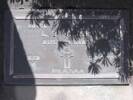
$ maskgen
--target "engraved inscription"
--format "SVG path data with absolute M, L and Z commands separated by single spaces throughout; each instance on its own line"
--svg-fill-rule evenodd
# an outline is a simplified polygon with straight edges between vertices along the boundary
M 23 43 L 24 48 L 27 55 L 27 58 L 31 67 L 32 68 L 34 73 L 45 74 L 61 74 L 65 73 L 70 74 L 79 74 L 81 73 L 88 74 L 88 66 L 90 62 L 90 61 L 87 55 L 86 54 L 86 44 L 84 38 L 84 34 L 81 39 L 77 41 L 70 41 L 67 36 L 65 37 L 59 36 L 59 35 L 54 33 L 54 32 L 51 28 L 51 26 L 47 26 L 47 28 L 42 28 L 36 27 L 35 29 L 33 28 L 27 28 L 29 21 L 25 20 L 16 20 L 16 24 L 20 26 L 22 28 L 18 28 L 19 34 L 21 39 Z M 63 49 L 59 51 L 58 50 L 58 42 L 59 40 L 68 42 L 68 45 L 63 47 Z M 104 70 L 103 68 L 103 72 L 106 72 L 107 69 L 110 72 L 115 72 L 115 69 L 111 68 L 113 67 L 109 67 Z M 52 22 L 54 20 L 50 20 L 52 24 Z M 86 35 L 90 34 L 86 32 Z M 19 70 L 18 68 L 17 72 Z M 17 61 L 16 62 L 17 64 Z M 109 70 L 110 69 L 112 70 Z
M 36 61 L 40 60 L 40 57 L 38 56 L 28 56 L 28 60 L 32 61 Z
M 59 42 L 56 40 L 43 40 L 42 43 L 43 45 L 48 44 L 57 44 Z

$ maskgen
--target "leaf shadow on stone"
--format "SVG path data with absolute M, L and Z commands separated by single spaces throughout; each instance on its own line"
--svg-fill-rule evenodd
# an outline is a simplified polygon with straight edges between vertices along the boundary
M 110 11 L 106 10 L 102 10 L 94 9 L 96 10 L 78 9 L 79 7 L 80 9 L 80 3 L 78 1 L 74 3 L 74 1 L 70 3 L 66 3 L 68 1 L 60 2 L 60 4 L 66 4 L 67 6 L 56 5 L 55 2 L 49 1 L 37 0 L 39 1 L 32 2 L 32 6 L 31 11 L 26 15 L 31 18 L 31 23 L 39 26 L 40 23 L 50 25 L 49 21 L 50 17 L 52 19 L 58 19 L 53 22 L 53 27 L 56 27 L 55 31 L 57 35 L 63 35 L 68 36 L 69 40 L 72 41 L 77 41 L 83 38 L 85 38 L 84 39 L 86 43 L 86 50 L 87 54 L 91 60 L 90 64 L 88 67 L 88 72 L 90 72 L 93 74 L 98 74 L 103 67 L 98 64 L 100 63 L 104 66 L 108 67 L 109 66 L 113 66 L 117 68 L 118 68 L 118 72 L 122 81 L 127 80 L 129 75 L 129 68 L 128 63 L 129 59 L 126 54 L 122 54 L 123 51 L 127 53 L 128 50 L 124 48 L 128 48 L 127 46 L 123 48 L 123 46 L 121 49 L 121 45 L 127 45 L 124 43 L 127 43 L 126 39 L 127 35 L 126 27 L 125 25 L 124 28 L 119 30 L 120 24 L 120 20 L 125 17 L 125 11 L 123 12 L 119 10 L 114 10 Z M 96 19 L 98 20 L 90 20 L 84 19 L 88 16 L 98 16 L 102 15 L 118 16 L 120 18 L 119 19 L 115 21 L 103 21 Z M 113 63 L 111 62 L 109 58 L 109 54 L 112 54 L 114 57 Z M 124 33 L 123 39 L 120 35 L 120 31 L 125 31 L 126 33 L 125 35 Z M 49 13 L 51 11 L 50 10 L 45 8 L 57 8 L 53 10 L 53 15 Z M 122 63 L 121 61 L 121 57 L 120 55 L 122 55 L 123 59 L 125 59 Z M 72 7 L 71 3 L 73 4 L 73 2 L 76 6 Z M 100 58 L 96 59 L 95 59 L 98 55 L 99 57 Z M 59 8 L 63 8 L 66 7 L 66 9 L 61 9 Z M 77 9 L 71 9 L 75 7 Z M 62 45 L 58 45 L 61 47 L 62 49 Z M 46 19 L 44 20 L 39 20 L 41 19 Z M 66 42 L 65 40 L 64 43 Z M 123 44 L 121 43 L 124 42 Z M 123 49 L 122 51 L 120 50 Z

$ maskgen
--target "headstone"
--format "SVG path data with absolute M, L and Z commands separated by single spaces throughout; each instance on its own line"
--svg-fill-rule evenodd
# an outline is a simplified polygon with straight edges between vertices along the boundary
M 23 10 L 17 11 L 14 10 L 12 18 L 10 17 L 5 17 L 6 24 L 5 27 L 6 32 L 5 39 L 5 79 L 6 83 L 13 84 L 32 84 L 31 79 L 34 79 L 36 83 L 34 84 L 53 85 L 74 85 L 97 84 L 127 84 L 127 82 L 123 83 L 119 80 L 118 69 L 113 64 L 113 60 L 115 56 L 111 53 L 108 54 L 108 59 L 111 64 L 107 67 L 100 63 L 99 63 L 102 68 L 99 74 L 93 75 L 95 74 L 88 73 L 88 69 L 89 65 L 99 57 L 99 55 L 92 59 L 90 55 L 89 57 L 86 52 L 86 41 L 83 37 L 77 41 L 72 41 L 68 39 L 68 36 L 58 36 L 54 32 L 52 28 L 52 23 L 56 20 L 64 20 L 66 21 L 70 19 L 48 19 L 50 23 L 50 26 L 42 25 L 39 27 L 34 24 L 30 24 L 30 19 L 25 19 L 26 14 L 21 14 L 25 12 Z M 128 20 L 117 13 L 122 12 L 122 10 L 114 10 L 114 14 L 112 15 L 113 10 L 107 10 L 103 13 L 104 10 L 99 10 L 89 9 L 88 12 L 95 12 L 91 14 L 86 15 L 82 15 L 76 20 L 81 20 L 89 22 L 88 24 L 92 23 L 91 28 L 95 27 L 99 28 L 99 22 L 104 23 L 105 26 L 101 26 L 104 30 L 105 34 L 109 34 L 109 31 L 113 31 L 113 27 L 116 25 L 117 28 L 116 31 L 121 34 L 119 38 L 120 38 L 119 42 L 120 52 L 123 52 L 124 52 L 123 39 L 125 38 L 123 37 L 124 31 L 120 28 L 126 27 L 126 23 L 121 27 L 120 19 L 125 21 Z M 59 40 L 64 41 L 69 44 L 65 46 L 60 50 L 58 48 L 58 44 Z M 120 58 L 121 61 L 120 66 L 124 66 L 123 63 L 124 55 L 123 57 L 121 53 Z M 88 35 L 91 30 L 89 30 L 84 34 Z M 113 44 L 113 41 L 109 41 L 110 45 Z M 114 44 L 117 42 L 115 40 Z M 8 15 L 8 12 L 5 14 Z M 7 25 L 9 26 L 7 29 Z M 97 37 L 94 38 L 97 39 Z M 42 20 L 44 19 L 39 19 Z M 87 44 L 90 45 L 92 44 Z

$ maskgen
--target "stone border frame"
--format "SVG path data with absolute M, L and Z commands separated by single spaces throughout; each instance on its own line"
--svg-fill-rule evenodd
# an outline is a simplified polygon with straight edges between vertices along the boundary
M 11 52 L 15 51 L 13 49 L 13 43 L 12 45 L 14 38 L 13 40 L 14 36 L 11 34 L 13 33 L 9 34 L 9 31 L 12 26 L 12 17 L 9 17 L 9 21 L 8 19 L 7 21 L 5 17 L 5 23 L 6 24 L 10 24 L 11 26 L 7 28 L 6 25 L 5 26 L 5 51 L 3 52 L 5 52 L 4 73 L 5 71 L 4 75 L 5 83 L 8 84 L 25 85 L 112 85 L 110 84 L 115 85 L 121 85 L 125 84 L 125 85 L 129 83 L 127 82 L 123 82 L 123 83 L 119 80 L 117 79 L 119 78 L 113 78 L 107 79 L 103 78 L 99 79 L 51 79 L 53 78 L 49 79 L 37 79 L 31 78 L 21 77 L 21 76 L 18 78 L 12 78 L 14 77 L 10 74 L 9 74 L 11 70 L 11 74 L 13 72 L 11 68 L 12 65 L 13 67 L 13 63 L 11 62 L 12 56 L 13 58 L 13 53 Z M 123 40 L 124 38 L 124 42 L 123 44 L 125 49 L 126 48 L 128 47 L 126 47 L 127 45 L 127 41 L 124 36 Z M 124 18 L 124 22 L 125 20 L 127 24 L 128 22 L 129 18 L 128 17 L 130 16 L 127 16 L 127 18 Z M 32 81 L 33 79 L 37 82 L 34 84 L 31 83 L 31 79 Z M 126 35 L 127 33 L 126 37 L 129 37 L 127 36 L 128 34 L 128 30 L 126 30 Z M 125 50 L 124 48 L 124 54 L 125 54 L 125 52 L 127 53 L 127 49 L 126 51 Z M 74 82 L 69 82 L 67 81 L 71 80 Z M 124 9 L 123 11 L 126 11 L 127 14 L 127 10 Z M 126 59 L 124 56 L 123 60 Z M 126 25 L 126 27 L 130 27 L 127 25 Z M 103 10 L 105 9 L 100 9 Z M 121 8 L 120 10 L 122 11 Z M 124 25 L 125 27 L 125 24 Z

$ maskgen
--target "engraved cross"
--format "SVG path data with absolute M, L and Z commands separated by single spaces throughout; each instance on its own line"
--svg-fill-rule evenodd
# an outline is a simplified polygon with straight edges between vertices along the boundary
M 64 47 L 64 49 L 63 49 L 61 57 L 63 57 L 64 63 L 64 68 L 71 68 L 71 65 L 70 58 L 73 57 L 72 52 L 69 47 Z

